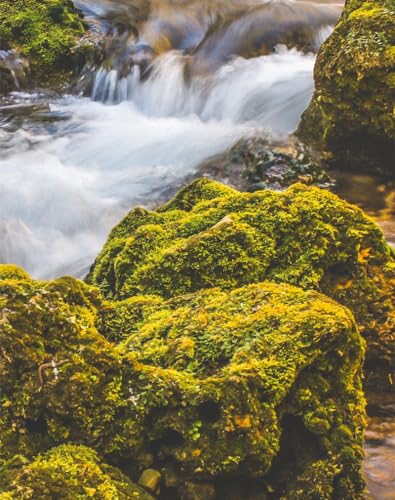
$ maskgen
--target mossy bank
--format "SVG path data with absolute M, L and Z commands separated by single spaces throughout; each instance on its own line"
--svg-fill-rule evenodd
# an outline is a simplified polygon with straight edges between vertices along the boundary
M 344 11 L 333 33 L 320 49 L 315 66 L 315 79 L 316 89 L 312 102 L 302 118 L 298 134 L 305 142 L 327 153 L 326 158 L 338 167 L 373 172 L 380 172 L 395 177 L 394 152 L 393 148 L 395 135 L 393 112 L 393 98 L 395 86 L 395 27 L 394 23 L 395 5 L 394 0 L 346 0 Z
M 75 61 L 72 55 L 72 49 L 84 33 L 85 29 L 81 15 L 77 11 L 71 0 L 0 0 L 0 49 L 6 50 L 15 49 L 29 60 L 32 79 L 38 84 L 56 86 L 68 78 L 75 68 Z

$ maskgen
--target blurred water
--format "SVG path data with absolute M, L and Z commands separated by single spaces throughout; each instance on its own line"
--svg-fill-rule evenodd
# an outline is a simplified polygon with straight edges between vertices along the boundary
M 27 121 L 27 125 L 11 133 L 0 129 L 0 261 L 20 264 L 36 277 L 51 277 L 66 273 L 81 275 L 86 271 L 105 240 L 107 233 L 129 208 L 138 203 L 147 204 L 155 202 L 149 194 L 175 184 L 192 172 L 201 161 L 228 148 L 240 138 L 263 130 L 272 135 L 285 135 L 294 129 L 301 113 L 308 103 L 313 89 L 312 75 L 314 56 L 281 47 L 276 54 L 250 59 L 239 58 L 222 67 L 210 77 L 194 80 L 190 86 L 185 84 L 181 70 L 184 56 L 178 52 L 171 52 L 158 59 L 149 79 L 143 82 L 135 78 L 130 86 L 129 100 L 117 105 L 107 105 L 84 98 L 69 97 L 50 102 L 51 114 L 70 118 L 50 124 Z M 14 100 L 24 102 L 37 99 L 24 95 L 15 95 Z
M 77 97 L 49 98 L 49 96 L 16 94 L 8 98 L 9 103 L 23 104 L 12 113 L 0 110 L 0 262 L 13 262 L 26 268 L 33 276 L 49 278 L 65 273 L 81 276 L 87 271 L 111 228 L 134 204 L 156 204 L 164 192 L 192 173 L 201 161 L 228 148 L 240 138 L 258 133 L 287 141 L 287 134 L 293 131 L 313 92 L 313 69 L 316 52 L 340 14 L 341 6 L 332 1 L 327 4 L 287 0 L 75 0 L 75 4 L 85 13 L 93 31 L 101 37 L 102 64 L 89 69 L 93 78 L 92 99 Z M 26 103 L 40 104 L 33 112 Z

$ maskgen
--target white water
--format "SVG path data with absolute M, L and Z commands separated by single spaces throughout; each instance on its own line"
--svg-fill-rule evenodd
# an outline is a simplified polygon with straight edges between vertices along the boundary
M 117 105 L 107 105 L 84 98 L 66 98 L 51 104 L 52 110 L 71 113 L 70 119 L 57 125 L 49 132 L 44 127 L 28 128 L 12 134 L 0 131 L 0 262 L 12 262 L 25 267 L 34 277 L 51 277 L 66 273 L 82 276 L 92 262 L 103 244 L 110 229 L 134 205 L 156 202 L 154 192 L 179 183 L 184 176 L 193 172 L 199 162 L 230 147 L 240 138 L 262 131 L 279 136 L 293 131 L 312 94 L 314 55 L 302 55 L 295 50 L 280 49 L 276 54 L 248 60 L 238 59 L 223 67 L 209 79 L 194 80 L 189 88 L 182 79 L 183 57 L 175 51 L 161 57 L 147 82 L 141 84 L 136 75 L 117 83 L 113 75 L 102 73 L 98 76 L 96 96 L 108 94 L 111 81 L 119 94 L 117 100 L 130 99 Z

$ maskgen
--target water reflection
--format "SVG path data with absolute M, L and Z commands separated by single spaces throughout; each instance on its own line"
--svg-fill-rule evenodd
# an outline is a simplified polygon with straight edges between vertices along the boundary
M 360 207 L 376 221 L 380 225 L 384 232 L 386 239 L 391 245 L 395 246 L 395 180 L 390 180 L 375 176 L 363 174 L 342 172 L 335 172 L 336 184 L 335 191 L 339 196 Z
M 371 497 L 376 500 L 393 500 L 395 489 L 395 399 L 394 394 L 380 395 L 368 395 L 369 404 L 367 409 L 369 416 L 368 428 L 365 437 L 365 451 L 366 457 L 363 469 L 364 474 Z

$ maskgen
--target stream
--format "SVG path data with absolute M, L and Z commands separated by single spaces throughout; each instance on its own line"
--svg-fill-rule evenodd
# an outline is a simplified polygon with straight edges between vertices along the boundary
M 307 1 L 221 0 L 214 1 L 146 0 L 79 0 L 74 3 L 85 13 L 93 30 L 106 36 L 104 63 L 82 76 L 89 82 L 88 95 L 58 95 L 38 89 L 33 93 L 15 92 L 0 99 L 0 262 L 12 262 L 25 268 L 33 277 L 47 279 L 67 274 L 84 277 L 111 229 L 135 204 L 153 208 L 192 175 L 201 162 L 229 148 L 240 139 L 259 135 L 286 145 L 314 91 L 313 71 L 317 50 L 330 33 L 341 11 L 341 3 L 328 0 Z M 364 471 L 372 498 L 379 500 L 395 498 L 395 405 L 393 401 L 381 400 L 369 406 L 370 422 L 365 448 L 366 456 Z M 395 187 L 372 176 L 338 173 L 336 191 L 342 197 L 360 206 L 381 225 L 389 242 L 395 245 Z

